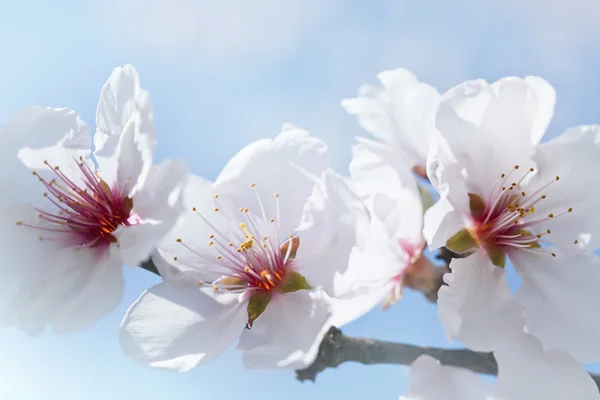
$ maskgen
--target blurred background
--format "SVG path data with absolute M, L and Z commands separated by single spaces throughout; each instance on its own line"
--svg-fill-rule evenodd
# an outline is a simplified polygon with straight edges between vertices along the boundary
M 506 75 L 541 75 L 552 83 L 558 92 L 556 112 L 547 137 L 555 136 L 571 125 L 599 123 L 598 106 L 600 102 L 600 2 L 589 0 L 418 1 L 266 0 L 142 0 L 58 1 L 0 0 L 0 124 L 7 120 L 19 107 L 34 104 L 73 108 L 93 127 L 99 91 L 114 67 L 130 62 L 138 69 L 143 85 L 152 95 L 159 138 L 157 159 L 172 157 L 187 159 L 194 173 L 213 179 L 235 152 L 255 139 L 275 136 L 284 122 L 292 122 L 328 142 L 338 171 L 346 174 L 353 137 L 364 134 L 353 119 L 338 106 L 341 98 L 354 96 L 360 83 L 376 83 L 376 75 L 380 70 L 405 67 L 442 92 L 466 79 L 483 78 L 492 81 Z M 34 339 L 12 329 L 0 329 L 0 399 L 247 399 L 397 399 L 406 385 L 406 369 L 401 366 L 367 366 L 347 363 L 319 375 L 316 383 L 295 381 L 293 371 L 256 372 L 243 370 L 240 354 L 230 350 L 214 362 L 184 374 L 143 368 L 121 354 L 116 331 L 127 308 L 145 289 L 159 282 L 159 278 L 142 269 L 126 269 L 127 291 L 122 303 L 114 313 L 83 333 L 61 337 L 48 332 Z M 346 334 L 432 346 L 449 347 L 437 318 L 437 309 L 419 294 L 407 291 L 402 302 L 384 313 L 376 310 L 343 329 Z M 510 284 L 519 284 L 513 273 Z

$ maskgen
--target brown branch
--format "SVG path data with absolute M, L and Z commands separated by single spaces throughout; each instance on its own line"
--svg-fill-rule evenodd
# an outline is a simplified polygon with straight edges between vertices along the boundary
M 318 356 L 312 365 L 305 369 L 295 371 L 296 378 L 300 381 L 315 381 L 317 375 L 328 368 L 334 368 L 345 362 L 358 362 L 366 365 L 379 364 L 394 364 L 409 365 L 421 355 L 428 355 L 438 360 L 444 365 L 466 368 L 475 372 L 488 375 L 497 375 L 498 369 L 496 361 L 492 353 L 475 352 L 467 349 L 445 349 L 430 347 L 422 347 L 413 345 L 345 336 L 338 328 L 332 326 L 320 345 Z M 589 374 L 596 383 L 600 389 L 600 374 Z
M 465 349 L 445 349 L 429 347 L 423 347 L 407 344 L 382 341 L 345 336 L 338 328 L 332 326 L 320 345 L 318 355 L 314 363 L 305 369 L 295 371 L 296 378 L 301 381 L 315 381 L 317 375 L 326 369 L 336 367 L 345 362 L 358 362 L 366 365 L 379 364 L 394 364 L 409 365 L 421 355 L 429 355 L 439 360 L 442 364 L 470 369 L 475 372 L 490 375 L 497 375 L 498 369 L 494 356 L 490 353 L 475 352 Z M 434 303 L 437 299 L 437 291 L 443 284 L 441 277 L 448 270 L 444 267 L 436 267 L 432 269 L 428 266 L 415 275 L 414 280 L 423 284 L 414 283 L 410 287 L 423 292 L 426 298 Z M 154 263 L 149 259 L 141 264 L 140 267 L 155 274 L 160 275 Z M 448 264 L 453 254 L 442 251 L 437 258 L 443 258 Z M 589 374 L 593 378 L 600 389 L 600 374 Z M 437 286 L 430 284 L 434 281 L 429 278 L 434 278 Z M 423 280 L 423 276 L 430 277 Z

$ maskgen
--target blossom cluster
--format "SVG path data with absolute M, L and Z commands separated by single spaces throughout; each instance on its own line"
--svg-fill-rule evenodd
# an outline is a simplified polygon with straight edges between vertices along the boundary
M 381 87 L 362 85 L 357 97 L 342 100 L 342 106 L 373 138 L 357 138 L 347 177 L 332 171 L 327 144 L 302 129 L 286 123 L 276 137 L 247 144 L 227 163 L 213 182 L 191 173 L 183 160 L 154 161 L 156 138 L 151 101 L 133 66 L 117 67 L 101 90 L 94 134 L 70 108 L 25 107 L 0 128 L 1 151 L 0 244 L 0 323 L 34 335 L 49 328 L 60 334 L 85 329 L 115 309 L 124 294 L 123 269 L 151 259 L 164 281 L 141 294 L 128 310 L 118 331 L 123 353 L 146 366 L 182 371 L 210 362 L 233 345 L 243 353 L 244 366 L 254 369 L 305 368 L 315 360 L 320 342 L 331 326 L 344 326 L 380 304 L 383 310 L 400 300 L 404 287 L 421 289 L 429 271 L 436 269 L 425 253 L 442 248 L 454 255 L 437 296 L 439 318 L 449 340 L 458 340 L 471 350 L 494 353 L 499 369 L 496 383 L 485 381 L 469 370 L 445 366 L 425 355 L 411 365 L 404 399 L 599 399 L 598 387 L 580 364 L 600 361 L 600 262 L 593 252 L 600 246 L 600 173 L 600 126 L 578 126 L 548 141 L 541 142 L 554 112 L 556 91 L 541 77 L 507 77 L 491 84 L 481 79 L 465 82 L 442 94 L 403 69 L 380 72 Z M 506 276 L 511 268 L 520 276 L 519 288 L 511 291 Z

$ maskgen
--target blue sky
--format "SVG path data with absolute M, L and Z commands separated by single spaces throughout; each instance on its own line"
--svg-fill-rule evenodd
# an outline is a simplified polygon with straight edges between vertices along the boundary
M 194 172 L 212 179 L 235 152 L 255 139 L 275 136 L 283 122 L 292 122 L 330 143 L 337 171 L 346 172 L 354 136 L 362 134 L 353 117 L 346 115 L 339 105 L 340 98 L 353 96 L 359 83 L 375 82 L 375 75 L 383 69 L 405 67 L 443 91 L 466 79 L 483 77 L 491 81 L 506 75 L 542 75 L 557 88 L 559 102 L 548 134 L 553 137 L 572 125 L 598 122 L 600 51 L 600 6 L 587 0 L 467 1 L 442 2 L 431 0 L 413 1 L 229 0 L 146 0 L 58 1 L 0 0 L 0 121 L 4 121 L 20 107 L 31 104 L 73 107 L 92 126 L 99 90 L 114 67 L 130 62 L 139 70 L 143 86 L 151 92 L 159 137 L 158 160 L 171 157 L 186 158 Z M 367 366 L 348 364 L 322 373 L 315 384 L 295 382 L 292 371 L 245 372 L 238 353 L 230 351 L 213 363 L 182 375 L 141 367 L 120 353 L 116 328 L 129 304 L 146 288 L 159 282 L 159 278 L 139 269 L 126 270 L 127 293 L 119 309 L 90 329 L 77 335 L 59 336 L 49 333 L 32 339 L 13 329 L 0 330 L 0 399 L 195 399 L 230 398 L 259 399 L 284 397 L 291 399 L 372 398 L 397 399 L 405 384 L 405 369 L 400 366 Z M 343 329 L 347 334 L 426 345 L 449 346 L 438 323 L 435 306 L 425 302 L 419 294 L 408 292 L 402 302 L 385 313 L 374 311 Z

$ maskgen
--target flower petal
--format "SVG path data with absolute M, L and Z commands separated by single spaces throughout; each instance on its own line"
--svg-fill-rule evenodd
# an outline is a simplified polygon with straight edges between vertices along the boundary
M 465 258 L 459 259 L 453 259 L 450 265 L 452 272 L 444 276 L 444 281 L 449 285 L 440 287 L 438 302 L 438 314 L 449 340 L 458 339 L 471 349 L 477 351 L 492 351 L 512 346 L 522 335 L 521 307 L 511 293 L 507 283 L 505 269 L 494 266 L 482 249 Z
M 148 176 L 148 179 L 142 190 L 133 197 L 133 212 L 141 219 L 138 224 L 127 227 L 119 227 L 114 235 L 118 240 L 120 253 L 125 264 L 134 266 L 149 258 L 152 251 L 174 225 L 183 209 L 180 194 L 189 177 L 189 173 L 186 165 L 183 161 L 169 159 L 158 165 L 153 165 Z
M 216 258 L 219 253 L 215 246 L 209 246 L 210 236 L 222 234 L 225 238 L 234 238 L 234 230 L 240 230 L 232 224 L 226 216 L 221 216 L 221 211 L 215 212 L 215 208 L 212 183 L 196 175 L 190 175 L 181 193 L 181 201 L 186 211 L 178 218 L 174 226 L 162 239 L 152 257 L 163 279 L 168 282 L 174 283 L 182 280 L 186 282 L 197 282 L 201 280 L 211 281 L 222 275 L 224 271 L 219 269 Z
M 244 351 L 243 360 L 247 369 L 296 368 L 302 368 L 311 364 L 317 356 L 319 346 L 330 326 L 331 305 L 328 297 L 323 292 L 316 290 L 311 291 L 301 290 L 296 292 L 288 293 L 273 298 L 265 310 L 254 323 L 252 329 L 244 332 L 237 348 Z
M 78 173 L 79 169 L 76 161 L 81 157 L 85 160 L 89 158 L 91 141 L 89 134 L 89 129 L 73 110 L 63 108 L 26 107 L 17 112 L 8 123 L 0 128 L 2 149 L 7 155 L 0 160 L 0 167 L 5 171 L 9 171 L 0 180 L 0 187 L 2 191 L 2 204 L 10 204 L 25 197 L 29 200 L 42 198 L 42 193 L 47 190 L 38 180 L 36 176 L 32 176 L 32 170 L 49 180 L 55 177 L 54 173 L 45 161 L 53 166 L 60 166 L 61 170 L 67 174 Z
M 467 369 L 442 365 L 438 360 L 426 355 L 422 355 L 411 364 L 408 375 L 406 389 L 400 400 L 494 400 L 495 387 L 490 383 L 485 381 L 475 373 Z
M 137 114 L 139 135 L 144 137 L 144 141 L 150 144 L 150 153 L 154 151 L 155 137 L 155 131 L 153 125 L 153 112 L 148 92 L 140 88 L 139 75 L 132 65 L 125 65 L 114 69 L 111 75 L 102 88 L 96 116 L 96 124 L 97 128 L 94 138 L 95 150 L 94 154 L 100 170 L 105 174 L 105 178 L 112 183 L 116 175 L 117 166 L 115 157 L 118 151 L 120 138 L 133 115 Z
M 600 260 L 592 254 L 566 254 L 557 252 L 557 257 L 548 257 L 524 251 L 515 251 L 510 254 L 511 261 L 522 278 L 522 284 L 517 293 L 517 297 L 524 306 L 525 326 L 528 332 L 538 337 L 546 350 L 557 349 L 563 350 L 580 362 L 594 362 L 600 360 L 600 317 L 596 307 L 600 302 Z
M 532 399 L 599 399 L 598 387 L 588 373 L 571 357 L 559 351 L 545 352 L 540 343 L 535 337 L 528 335 L 521 345 L 513 349 L 495 352 L 494 354 L 499 366 L 498 385 L 498 390 L 502 398 L 527 400 Z
M 411 72 L 405 69 L 382 71 L 378 76 L 384 87 L 380 89 L 365 85 L 359 89 L 359 97 L 342 100 L 341 104 L 347 112 L 356 116 L 359 123 L 363 128 L 381 142 L 394 148 L 409 165 L 424 165 L 430 141 L 435 132 L 433 125 L 433 116 L 441 95 L 433 87 L 419 82 Z
M 349 259 L 354 246 L 362 244 L 358 241 L 365 238 L 360 232 L 368 228 L 368 214 L 362 202 L 348 187 L 340 176 L 330 170 L 325 170 L 319 182 L 314 188 L 312 196 L 307 201 L 298 234 L 300 241 L 300 246 L 294 262 L 294 268 L 307 279 L 308 283 L 314 287 L 322 287 L 330 295 L 335 296 L 337 290 L 336 283 L 349 269 Z
M 594 250 L 600 247 L 600 213 L 597 212 L 596 200 L 600 195 L 600 177 L 597 173 L 600 168 L 600 126 L 582 126 L 569 129 L 558 137 L 538 146 L 534 159 L 537 163 L 540 173 L 537 177 L 537 183 L 534 187 L 551 182 L 551 185 L 541 194 L 548 196 L 537 204 L 535 214 L 531 216 L 537 218 L 553 213 L 557 216 L 572 207 L 572 212 L 560 217 L 546 221 L 542 224 L 543 230 L 550 229 L 552 233 L 549 237 L 556 245 L 566 249 L 584 246 L 590 250 Z M 573 246 L 574 240 L 578 240 L 577 246 Z M 561 179 L 555 182 L 557 176 Z
M 261 215 L 263 209 L 267 218 L 278 218 L 277 210 L 280 209 L 279 222 L 281 236 L 293 233 L 300 222 L 304 205 L 322 171 L 328 167 L 329 159 L 326 145 L 318 139 L 311 137 L 306 131 L 286 125 L 281 133 L 274 140 L 264 139 L 250 144 L 235 155 L 225 167 L 215 182 L 214 189 L 219 196 L 219 206 L 233 214 L 238 213 L 240 208 L 247 208 L 256 215 Z
M 121 324 L 120 333 L 120 341 L 123 352 L 141 364 L 180 371 L 187 371 L 200 364 L 211 361 L 236 341 L 242 333 L 248 318 L 245 303 L 240 303 L 236 295 L 228 293 L 217 293 L 212 288 L 202 289 L 197 286 L 174 289 L 164 282 L 144 292 L 129 309 Z
M 553 86 L 543 78 L 536 76 L 527 76 L 525 79 L 526 83 L 535 91 L 538 99 L 537 113 L 534 122 L 531 134 L 531 140 L 534 145 L 538 145 L 541 141 L 552 119 L 556 102 L 556 92 Z

